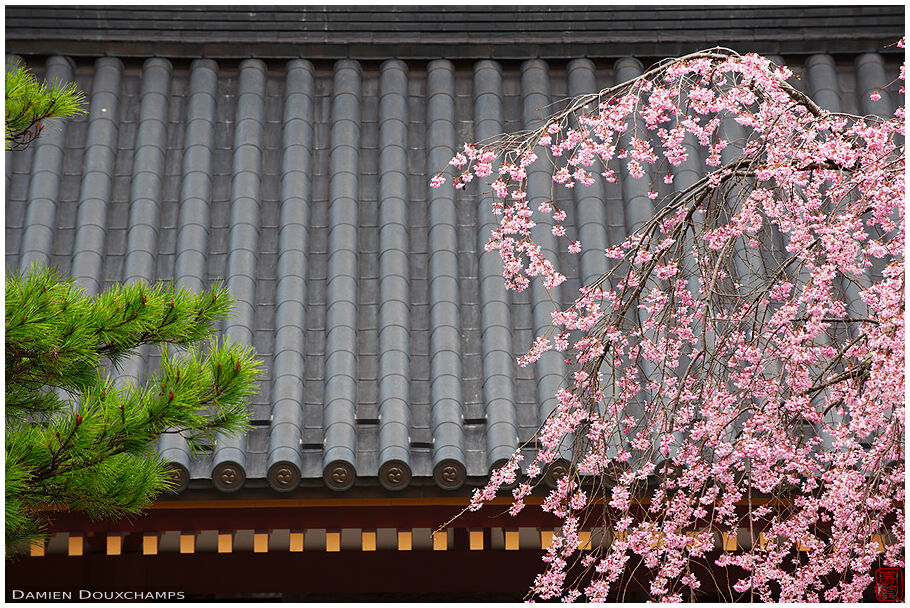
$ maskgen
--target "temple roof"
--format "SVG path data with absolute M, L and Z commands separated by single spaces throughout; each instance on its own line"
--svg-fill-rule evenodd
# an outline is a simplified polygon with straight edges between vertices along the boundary
M 639 74 L 667 39 L 711 47 L 710 28 L 724 28 L 735 9 L 685 9 L 634 10 L 589 10 L 581 21 L 577 9 L 516 8 L 516 25 L 475 19 L 462 29 L 450 27 L 463 11 L 498 15 L 495 10 L 445 8 L 431 21 L 427 10 L 329 8 L 211 9 L 44 9 L 47 19 L 25 26 L 26 8 L 8 7 L 6 52 L 17 53 L 41 77 L 76 82 L 89 98 L 88 114 L 50 129 L 26 151 L 6 153 L 6 271 L 43 261 L 57 266 L 93 294 L 117 282 L 165 280 L 196 290 L 223 280 L 239 303 L 222 329 L 233 340 L 254 345 L 267 373 L 251 406 L 254 426 L 245 438 L 220 440 L 208 454 L 192 455 L 181 441 L 168 437 L 160 446 L 191 488 L 267 488 L 301 493 L 310 488 L 346 489 L 354 485 L 385 491 L 424 486 L 452 489 L 481 482 L 493 466 L 531 438 L 549 410 L 566 369 L 556 352 L 530 368 L 514 364 L 548 323 L 552 305 L 540 288 L 514 294 L 503 289 L 499 256 L 483 249 L 495 220 L 483 189 L 428 188 L 461 144 L 538 124 L 553 101 L 598 90 Z M 795 70 L 795 84 L 829 110 L 889 116 L 903 99 L 894 92 L 900 57 L 889 49 L 857 53 L 855 30 L 843 27 L 847 8 L 797 9 L 745 9 L 737 51 L 756 50 L 753 42 L 775 40 L 793 53 L 773 58 Z M 629 179 L 617 168 L 621 183 L 566 189 L 535 177 L 528 194 L 531 201 L 552 199 L 567 212 L 566 227 L 585 247 L 581 256 L 569 256 L 561 242 L 546 242 L 568 279 L 556 296 L 569 302 L 581 283 L 605 271 L 604 249 L 626 236 L 649 201 L 646 182 Z M 575 55 L 512 58 L 504 52 L 483 57 L 477 43 L 500 29 L 506 38 L 527 30 L 535 41 L 559 37 Z M 373 55 L 334 60 L 332 40 L 358 41 L 369 32 L 370 40 L 404 45 L 396 56 L 371 46 Z M 902 10 L 895 7 L 850 8 L 853 21 L 875 20 L 882 35 L 902 28 Z M 122 374 L 142 377 L 157 365 L 157 353 L 144 352 L 126 364 Z M 612 48 L 587 37 L 598 23 L 626 41 Z M 270 32 L 288 31 L 268 45 L 253 19 Z M 291 40 L 303 31 L 307 40 L 291 60 Z M 311 36 L 329 46 L 313 55 Z M 460 46 L 468 35 L 470 54 Z M 432 58 L 419 54 L 441 48 Z

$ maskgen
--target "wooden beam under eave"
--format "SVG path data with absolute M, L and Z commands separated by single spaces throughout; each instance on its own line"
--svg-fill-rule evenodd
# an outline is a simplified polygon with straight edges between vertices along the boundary
M 578 531 L 579 550 L 591 550 L 591 531 Z
M 505 550 L 516 550 L 520 549 L 519 534 L 518 530 L 505 530 Z
M 304 532 L 291 532 L 289 536 L 289 552 L 302 552 L 304 549 Z
M 484 530 L 469 530 L 469 546 L 470 550 L 484 550 Z
M 397 535 L 398 537 L 398 551 L 412 551 L 412 531 L 398 531 Z
M 233 548 L 233 534 L 229 532 L 219 532 L 218 537 L 218 553 L 231 553 Z
M 70 535 L 68 539 L 68 556 L 82 556 L 84 551 L 84 540 L 83 535 Z
M 540 530 L 541 544 L 541 550 L 548 550 L 552 544 L 553 540 L 554 532 L 551 530 Z
M 187 508 L 151 509 L 144 516 L 133 521 L 121 520 L 102 522 L 92 520 L 80 512 L 56 512 L 49 532 L 96 532 L 147 533 L 198 529 L 202 521 L 209 530 L 248 531 L 260 529 L 297 529 L 301 522 L 301 510 L 290 506 L 254 508 L 244 508 L 230 500 L 224 500 L 219 508 Z M 307 509 L 305 519 L 308 529 L 360 529 L 377 530 L 377 550 L 382 550 L 384 543 L 382 529 L 395 529 L 405 524 L 409 529 L 434 528 L 452 516 L 452 507 L 437 505 L 422 507 L 418 506 L 360 507 L 338 505 L 330 508 Z M 554 528 L 559 524 L 556 517 L 540 510 L 524 509 L 510 527 Z M 462 526 L 469 529 L 480 529 L 490 527 L 489 517 L 485 512 L 467 512 L 461 516 Z M 359 545 L 359 531 L 353 546 Z M 390 549 L 394 550 L 395 540 L 393 535 Z M 311 548 L 310 540 L 306 538 L 307 549 Z M 415 535 L 415 548 L 419 545 Z M 175 538 L 173 552 L 177 550 Z
M 121 555 L 123 548 L 123 537 L 119 534 L 108 534 L 106 540 L 106 555 Z
M 340 552 L 341 538 L 341 533 L 338 531 L 327 531 L 325 534 L 325 552 Z
M 253 553 L 268 553 L 268 542 L 269 536 L 268 532 L 255 532 L 253 541 Z
M 30 546 L 30 556 L 35 557 L 41 557 L 45 556 L 45 543 L 43 539 L 41 540 L 35 540 L 31 541 Z
M 448 530 L 444 530 L 433 534 L 433 551 L 446 551 L 448 547 Z
M 376 551 L 376 541 L 377 539 L 375 531 L 362 531 L 361 536 L 361 547 L 362 551 Z
M 158 555 L 158 533 L 153 533 L 151 534 L 144 534 L 143 536 L 142 551 L 143 555 Z
M 179 552 L 182 554 L 190 554 L 195 553 L 195 542 L 196 538 L 194 532 L 184 532 L 186 533 L 181 533 L 179 543 Z

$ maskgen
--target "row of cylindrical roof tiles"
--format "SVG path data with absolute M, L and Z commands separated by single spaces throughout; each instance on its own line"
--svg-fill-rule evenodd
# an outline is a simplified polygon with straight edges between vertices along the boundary
M 7 153 L 7 264 L 25 269 L 35 262 L 58 263 L 91 295 L 112 282 L 169 280 L 196 291 L 220 275 L 239 303 L 224 329 L 230 340 L 254 345 L 263 333 L 267 403 L 257 412 L 268 429 L 266 446 L 252 447 L 249 437 L 219 437 L 209 458 L 192 455 L 180 436 L 168 435 L 161 439 L 160 454 L 172 462 L 180 489 L 192 478 L 210 479 L 220 491 L 237 491 L 248 477 L 265 477 L 274 490 L 291 491 L 305 478 L 321 476 L 329 488 L 346 491 L 358 477 L 375 477 L 388 491 L 406 488 L 414 474 L 431 476 L 441 489 L 455 489 L 507 459 L 548 415 L 567 369 L 558 352 L 547 353 L 529 374 L 516 369 L 515 356 L 550 325 L 553 303 L 539 283 L 526 295 L 514 296 L 503 289 L 499 256 L 482 247 L 495 221 L 488 192 L 425 188 L 429 176 L 445 167 L 464 139 L 484 140 L 503 131 L 537 125 L 557 96 L 576 96 L 641 74 L 642 63 L 630 57 L 605 68 L 585 59 L 573 60 L 561 71 L 540 60 L 527 60 L 515 71 L 492 61 L 477 61 L 467 79 L 447 60 L 417 66 L 392 59 L 370 70 L 349 59 L 317 71 L 308 60 L 292 60 L 279 68 L 256 59 L 244 60 L 226 77 L 214 60 L 201 59 L 176 70 L 167 59 L 148 58 L 137 76 L 117 58 L 105 57 L 77 69 L 66 57 L 50 57 L 39 69 L 49 80 L 85 82 L 90 104 L 81 139 L 67 133 L 68 124 L 46 132 L 26 153 Z M 546 169 L 534 165 L 528 175 L 528 196 L 532 207 L 552 197 L 568 212 L 567 228 L 579 235 L 584 249 L 578 262 L 566 262 L 571 280 L 561 297 L 608 269 L 602 252 L 654 213 L 647 185 L 618 167 L 619 186 L 600 182 L 554 193 Z M 887 115 L 899 100 L 886 89 L 898 69 L 871 53 L 845 66 L 822 54 L 806 59 L 798 85 L 830 110 Z M 315 404 L 307 401 L 308 332 L 315 327 L 319 341 L 321 397 Z M 533 235 L 547 255 L 567 260 L 546 219 L 541 220 Z M 677 168 L 676 188 L 692 182 L 702 169 L 694 147 L 688 162 Z M 228 234 L 220 272 L 213 274 L 215 227 L 220 221 Z M 145 377 L 154 358 L 135 356 L 124 366 L 123 377 Z M 476 396 L 466 391 L 470 356 L 480 359 Z M 427 348 L 428 368 L 417 372 L 415 343 Z M 468 306 L 479 308 L 477 328 L 466 328 Z M 125 227 L 113 227 L 117 207 L 129 209 Z M 427 404 L 415 403 L 415 385 L 427 385 Z M 466 431 L 465 418 L 480 418 L 484 432 Z M 375 384 L 375 403 L 363 403 L 364 384 Z M 412 285 L 425 280 L 427 297 L 419 303 Z M 379 233 L 373 249 L 365 251 L 363 235 Z M 530 402 L 518 396 L 521 381 L 532 387 Z M 81 171 L 65 171 L 74 155 L 82 158 Z M 226 199 L 218 201 L 217 183 L 230 182 Z M 126 180 L 130 190 L 118 200 L 117 183 Z M 363 373 L 366 359 L 376 360 L 372 376 Z M 377 425 L 361 425 L 366 412 L 373 412 Z M 274 296 L 264 303 L 262 293 L 270 281 Z M 230 130 L 231 141 L 217 141 L 222 128 Z M 873 90 L 884 91 L 879 102 L 868 98 Z M 368 326 L 373 346 L 362 346 Z M 319 467 L 314 467 L 313 452 L 321 452 Z M 367 277 L 363 260 L 374 262 Z

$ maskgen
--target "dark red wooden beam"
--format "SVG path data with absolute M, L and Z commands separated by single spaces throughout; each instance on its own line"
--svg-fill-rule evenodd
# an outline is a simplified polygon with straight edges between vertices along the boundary
M 50 532 L 131 532 L 175 530 L 252 529 L 389 528 L 436 528 L 446 523 L 461 510 L 457 507 L 446 505 L 400 505 L 396 506 L 343 506 L 233 507 L 214 508 L 206 506 L 186 508 L 155 508 L 131 519 L 93 521 L 82 512 L 58 512 L 51 515 Z M 559 520 L 550 514 L 542 512 L 538 507 L 529 506 L 516 517 L 510 517 L 503 506 L 488 506 L 476 512 L 467 512 L 451 523 L 450 527 L 460 528 L 519 527 L 559 527 Z

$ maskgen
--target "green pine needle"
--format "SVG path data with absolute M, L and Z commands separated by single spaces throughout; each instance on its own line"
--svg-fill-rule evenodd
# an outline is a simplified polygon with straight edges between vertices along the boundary
M 5 92 L 5 142 L 7 150 L 25 148 L 40 135 L 49 119 L 74 117 L 85 113 L 85 95 L 79 91 L 74 83 L 41 82 L 24 66 L 18 63 L 6 67 Z
M 35 266 L 27 272 L 13 273 L 6 282 L 6 538 L 8 551 L 43 536 L 46 525 L 44 514 L 48 509 L 82 510 L 95 518 L 113 518 L 137 513 L 170 486 L 168 465 L 153 448 L 162 433 L 177 433 L 185 437 L 191 450 L 213 444 L 218 434 L 238 434 L 248 430 L 250 397 L 257 392 L 262 367 L 251 348 L 215 339 L 215 324 L 228 315 L 233 301 L 220 284 L 197 295 L 165 283 L 117 285 L 94 297 L 88 297 L 77 285 L 47 267 Z M 105 369 L 135 353 L 142 345 L 157 345 L 161 350 L 161 367 L 146 381 L 114 382 Z

